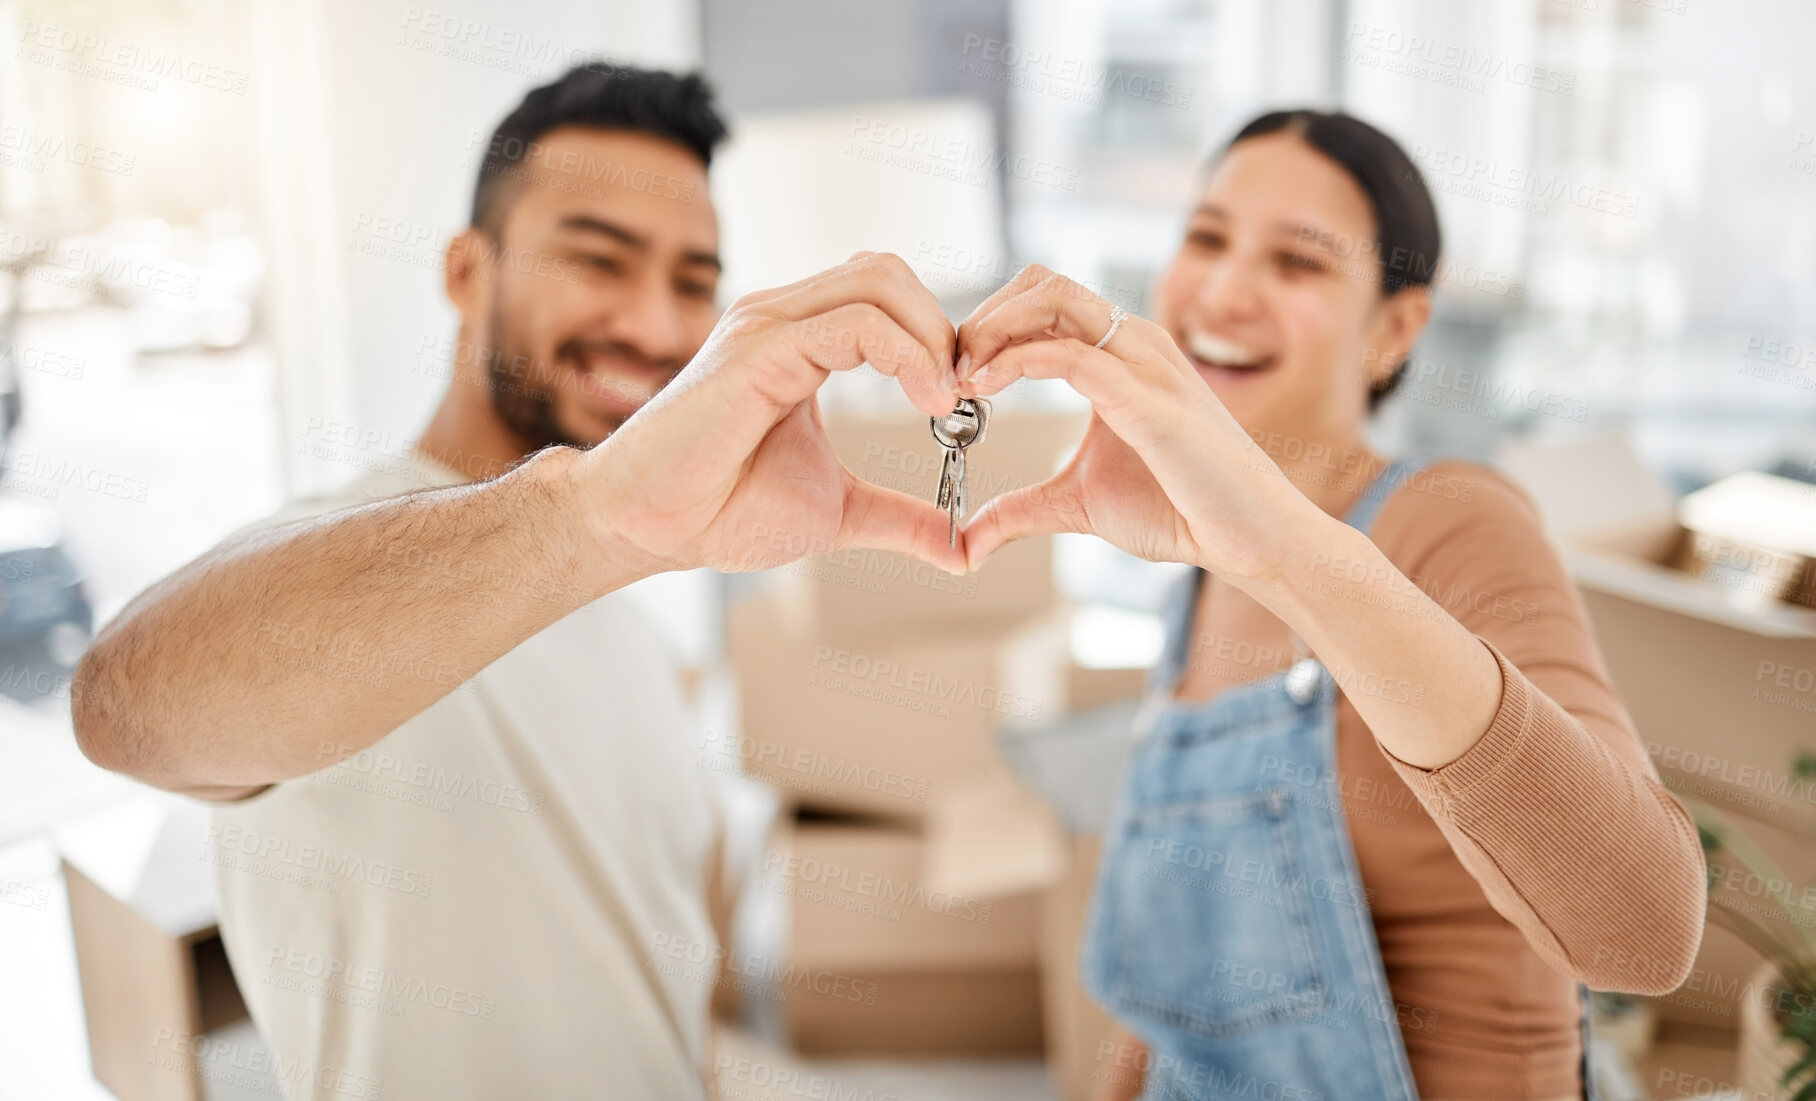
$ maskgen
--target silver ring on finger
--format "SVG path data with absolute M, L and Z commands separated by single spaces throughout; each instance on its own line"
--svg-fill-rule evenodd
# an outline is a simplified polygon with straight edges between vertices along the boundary
M 1095 349 L 1103 349 L 1117 332 L 1121 325 L 1129 316 L 1128 311 L 1119 305 L 1112 305 L 1110 315 L 1110 326 L 1103 336 L 1095 345 Z

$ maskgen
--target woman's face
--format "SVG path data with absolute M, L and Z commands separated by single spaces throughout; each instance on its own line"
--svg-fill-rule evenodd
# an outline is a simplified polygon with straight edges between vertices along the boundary
M 1215 167 L 1187 223 L 1185 238 L 1158 286 L 1156 317 L 1238 421 L 1251 433 L 1346 445 L 1359 440 L 1371 382 L 1388 376 L 1410 348 L 1429 311 L 1429 295 L 1415 288 L 1384 299 L 1374 247 L 1376 224 L 1367 195 L 1343 169 L 1289 132 L 1247 139 L 1232 147 Z

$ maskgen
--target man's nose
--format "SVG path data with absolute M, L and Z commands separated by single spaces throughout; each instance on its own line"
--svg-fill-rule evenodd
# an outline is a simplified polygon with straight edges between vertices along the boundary
M 614 313 L 607 325 L 611 338 L 635 349 L 651 362 L 682 366 L 692 350 L 687 345 L 678 294 L 666 280 L 650 278 L 636 281 L 631 293 Z

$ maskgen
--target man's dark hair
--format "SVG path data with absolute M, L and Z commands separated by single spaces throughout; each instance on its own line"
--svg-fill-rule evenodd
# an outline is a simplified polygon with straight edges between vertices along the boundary
M 1342 168 L 1357 183 L 1369 201 L 1376 223 L 1376 254 L 1381 262 L 1381 284 L 1385 297 L 1409 287 L 1430 287 L 1437 271 L 1442 237 L 1433 199 L 1414 162 L 1394 139 L 1375 127 L 1347 113 L 1298 109 L 1265 113 L 1247 124 L 1224 146 L 1224 151 L 1247 139 L 1282 132 L 1291 133 Z M 1392 375 L 1369 391 L 1369 407 L 1371 411 L 1399 385 L 1407 364 L 1402 360 Z
M 715 105 L 712 89 L 698 73 L 681 74 L 594 60 L 574 67 L 554 82 L 531 90 L 494 131 L 479 169 L 470 223 L 497 240 L 518 177 L 512 168 L 532 153 L 535 145 L 546 133 L 567 126 L 633 131 L 669 140 L 687 149 L 709 168 L 714 150 L 729 132 Z

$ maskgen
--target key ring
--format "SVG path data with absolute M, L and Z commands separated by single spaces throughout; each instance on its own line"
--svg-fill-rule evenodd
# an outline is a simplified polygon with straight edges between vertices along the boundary
M 963 449 L 981 441 L 986 434 L 991 410 L 990 402 L 984 398 L 968 399 L 960 398 L 953 411 L 945 417 L 931 417 L 930 421 L 933 437 L 942 447 Z M 975 431 L 961 442 L 959 438 L 946 433 L 946 422 L 955 420 L 966 426 L 975 426 Z

